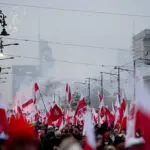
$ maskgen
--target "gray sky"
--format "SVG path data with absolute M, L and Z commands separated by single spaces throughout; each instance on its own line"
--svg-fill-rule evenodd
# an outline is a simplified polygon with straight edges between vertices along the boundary
M 133 32 L 137 33 L 146 28 L 149 28 L 150 18 L 146 18 L 123 16 L 118 16 L 99 14 L 93 14 L 77 12 L 70 12 L 53 10 L 22 7 L 15 7 L 4 5 L 0 5 L 2 10 L 7 16 L 7 22 L 13 26 L 13 27 L 17 27 L 17 30 L 11 34 L 11 37 L 32 39 L 37 41 L 38 31 L 38 18 L 40 12 L 40 31 L 42 39 L 56 42 L 67 43 L 71 43 L 85 45 L 103 46 L 106 49 L 100 49 L 77 47 L 59 45 L 53 44 L 49 44 L 53 51 L 53 55 L 56 60 L 63 60 L 84 62 L 89 63 L 96 64 L 113 65 L 117 65 L 119 60 L 118 55 L 121 59 L 121 63 L 123 64 L 131 60 L 130 59 L 131 53 L 127 52 L 120 52 L 112 50 L 108 50 L 108 48 L 117 48 L 130 49 L 132 42 L 132 36 Z M 71 9 L 92 10 L 92 11 L 125 13 L 133 14 L 150 15 L 150 10 L 149 8 L 150 4 L 150 0 L 144 0 L 144 2 L 140 0 L 80 0 L 32 0 L 32 2 L 29 0 L 0 0 L 0 2 L 23 4 L 54 7 L 57 8 Z M 89 76 L 99 76 L 100 70 L 108 71 L 113 68 L 108 68 L 102 69 L 97 67 L 74 64 L 71 64 L 56 62 L 51 74 L 57 78 L 72 78 L 83 79 Z M 20 42 L 20 47 L 15 47 L 7 48 L 6 51 L 11 54 L 15 53 L 16 54 L 28 56 L 38 57 L 38 43 Z M 20 64 L 30 64 L 37 63 L 37 61 L 28 59 L 19 59 Z M 133 30 L 133 24 L 135 24 L 135 28 Z M 18 58 L 14 63 L 17 62 L 18 64 Z M 9 32 L 11 29 L 9 25 Z

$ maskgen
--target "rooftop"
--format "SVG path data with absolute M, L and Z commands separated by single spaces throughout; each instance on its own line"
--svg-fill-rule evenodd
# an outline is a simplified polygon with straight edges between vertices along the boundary
M 150 37 L 150 29 L 144 29 L 144 30 L 134 36 L 133 35 L 133 40 L 137 40 L 142 39 L 146 37 Z

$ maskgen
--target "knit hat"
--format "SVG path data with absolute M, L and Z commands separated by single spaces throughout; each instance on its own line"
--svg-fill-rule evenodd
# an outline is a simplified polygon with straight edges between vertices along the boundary
M 39 142 L 35 131 L 33 127 L 31 127 L 31 125 L 27 122 L 23 116 L 20 116 L 20 117 L 12 119 L 10 122 L 9 126 L 8 127 L 8 133 L 9 137 L 7 142 L 6 144 L 8 148 L 8 149 L 13 147 L 17 145 L 19 143 L 24 142 L 28 144 L 28 143 L 39 144 L 38 142 Z

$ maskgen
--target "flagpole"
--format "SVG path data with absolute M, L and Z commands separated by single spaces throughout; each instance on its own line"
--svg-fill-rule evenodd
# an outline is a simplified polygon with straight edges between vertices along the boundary
M 46 105 L 45 105 L 43 97 L 40 91 L 40 90 L 39 88 L 39 93 L 44 106 L 45 110 L 47 111 Z

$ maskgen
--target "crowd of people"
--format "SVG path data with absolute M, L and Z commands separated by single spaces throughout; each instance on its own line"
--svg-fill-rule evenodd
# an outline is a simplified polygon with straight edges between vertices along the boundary
M 60 130 L 52 126 L 44 125 L 43 124 L 39 122 L 34 125 L 32 125 L 28 123 L 24 120 L 20 118 L 20 119 L 13 121 L 10 124 L 8 128 L 8 138 L 5 138 L 1 137 L 1 150 L 80 150 L 85 149 L 86 140 L 86 136 L 83 135 L 83 126 L 79 125 L 74 125 L 68 124 L 64 126 L 62 130 Z M 125 130 L 119 131 L 113 128 L 113 124 L 110 128 L 107 128 L 107 124 L 103 123 L 100 127 L 97 125 L 94 126 L 95 136 L 96 146 L 95 150 L 124 150 L 125 134 Z M 138 138 L 141 134 L 137 132 L 137 136 Z
M 65 126 L 61 132 L 59 130 L 55 129 L 52 127 L 47 129 L 46 127 L 42 128 L 42 134 L 40 135 L 41 143 L 41 147 L 39 147 L 43 150 L 51 150 L 55 149 L 66 150 L 75 149 L 77 150 L 84 149 L 85 144 L 86 140 L 86 136 L 83 136 L 83 127 L 79 125 L 76 125 L 78 126 L 68 124 L 68 125 Z M 96 146 L 96 150 L 115 150 L 119 149 L 120 150 L 124 149 L 125 136 L 125 132 L 123 129 L 119 135 L 118 130 L 114 130 L 113 127 L 108 129 L 107 126 L 108 125 L 104 123 L 100 128 L 97 124 L 95 127 L 95 136 Z

